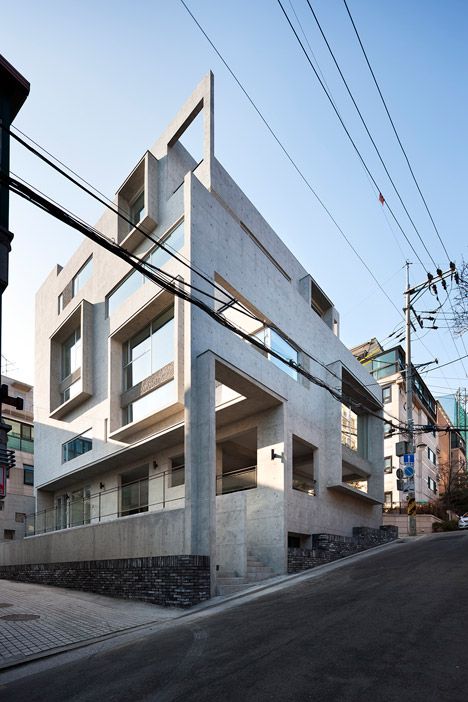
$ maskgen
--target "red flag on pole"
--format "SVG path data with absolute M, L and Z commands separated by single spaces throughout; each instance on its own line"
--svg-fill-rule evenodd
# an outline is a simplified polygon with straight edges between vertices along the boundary
M 383 206 L 385 203 L 385 199 L 383 195 L 381 194 L 383 193 L 379 193 L 379 201 Z

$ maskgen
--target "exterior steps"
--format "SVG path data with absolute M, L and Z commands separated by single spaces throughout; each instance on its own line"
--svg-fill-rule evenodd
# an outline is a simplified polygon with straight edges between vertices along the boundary
M 238 576 L 232 572 L 223 572 L 217 579 L 217 595 L 230 595 L 243 590 L 256 583 L 270 578 L 274 576 L 272 569 L 249 553 L 247 561 L 247 572 L 246 576 Z

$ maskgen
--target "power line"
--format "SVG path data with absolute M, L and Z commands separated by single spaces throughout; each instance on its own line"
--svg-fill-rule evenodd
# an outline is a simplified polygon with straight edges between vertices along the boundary
M 391 175 L 376 143 L 361 112 L 345 78 L 338 62 L 330 45 L 314 10 L 309 0 L 306 1 L 313 16 L 341 78 L 370 140 L 389 179 L 397 196 L 417 235 L 434 266 L 437 268 L 437 265 L 434 260 L 410 214 Z
M 377 89 L 398 143 L 404 156 L 414 182 L 420 195 L 430 219 L 448 260 L 450 261 L 450 257 L 436 225 L 428 205 L 417 180 L 410 162 L 395 125 L 390 113 L 375 75 L 362 42 L 355 23 L 352 16 L 347 3 L 346 0 L 343 0 L 344 4 L 360 45 L 367 64 Z
M 25 199 L 69 226 L 79 231 L 98 245 L 129 263 L 134 269 L 138 270 L 159 286 L 199 308 L 217 322 L 262 351 L 278 359 L 314 384 L 330 393 L 337 400 L 352 408 L 363 409 L 369 414 L 383 421 L 387 421 L 367 406 L 340 392 L 304 369 L 301 365 L 292 359 L 288 359 L 256 338 L 239 328 L 198 298 L 191 295 L 180 287 L 181 280 L 169 281 L 157 273 L 147 270 L 138 259 L 136 260 L 123 248 L 103 235 L 98 230 L 83 222 L 29 187 L 10 177 L 0 174 L 0 180 L 6 183 L 11 191 Z M 403 426 L 395 426 L 390 421 L 391 427 L 398 431 L 404 430 Z
M 284 154 L 304 183 L 314 196 L 319 204 L 333 223 L 340 234 L 364 267 L 368 272 L 381 291 L 400 316 L 404 316 L 384 289 L 377 278 L 352 243 L 329 209 L 313 187 L 308 179 L 294 160 L 282 142 L 252 98 L 204 29 L 188 7 L 184 0 L 179 0 L 219 58 L 260 118 L 263 123 Z
M 281 0 L 277 0 L 278 3 L 292 31 L 304 54 L 315 75 L 326 95 L 345 132 L 357 155 L 379 193 L 382 194 L 382 187 L 381 189 L 366 163 L 362 155 L 343 120 L 339 112 L 330 97 L 303 44 L 282 3 Z M 425 271 L 426 268 L 405 232 L 392 209 L 386 200 L 384 201 L 395 222 L 405 238 L 414 254 L 420 263 Z
M 427 373 L 435 371 L 446 366 L 460 361 L 463 359 L 468 358 L 468 354 L 452 360 L 448 362 L 437 366 L 437 367 L 423 371 L 420 372 L 422 373 Z

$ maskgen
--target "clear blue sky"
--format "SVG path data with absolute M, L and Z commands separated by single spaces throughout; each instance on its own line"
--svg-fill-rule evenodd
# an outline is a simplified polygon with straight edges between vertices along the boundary
M 143 152 L 151 145 L 204 74 L 211 68 L 215 75 L 216 155 L 257 207 L 341 311 L 342 341 L 350 346 L 374 336 L 383 340 L 399 321 L 398 315 L 335 229 L 289 163 L 178 0 L 71 2 L 25 0 L 2 5 L 0 51 L 31 83 L 31 94 L 14 124 L 111 197 Z M 416 259 L 394 224 L 392 232 L 375 193 L 283 17 L 276 0 L 210 2 L 203 0 L 186 1 L 261 109 L 284 144 L 399 308 L 403 307 L 404 259 Z M 451 258 L 458 262 L 467 257 L 466 215 L 468 121 L 467 66 L 468 6 L 464 0 L 378 0 L 349 0 L 349 5 L 392 114 Z M 34 382 L 34 293 L 55 263 L 64 263 L 80 241 L 80 236 L 13 196 L 10 226 L 15 235 L 10 263 L 10 285 L 4 297 L 4 354 L 12 363 L 9 374 Z M 445 269 L 448 265 L 398 149 L 341 0 L 311 0 L 364 115 L 408 207 L 435 260 Z M 339 109 L 383 191 L 423 261 L 427 259 L 350 104 L 304 0 L 291 0 Z M 99 218 L 100 206 L 68 185 L 16 145 L 12 150 L 12 170 L 93 224 Z M 414 346 L 415 363 L 438 357 L 441 364 L 465 353 L 459 339 L 455 344 L 446 329 L 427 333 Z M 465 369 L 460 362 L 425 376 L 436 394 L 467 384 Z M 424 280 L 424 270 L 415 262 L 410 273 L 414 282 Z M 426 309 L 434 307 L 434 299 L 428 299 Z M 283 1 L 292 18 L 291 3 Z

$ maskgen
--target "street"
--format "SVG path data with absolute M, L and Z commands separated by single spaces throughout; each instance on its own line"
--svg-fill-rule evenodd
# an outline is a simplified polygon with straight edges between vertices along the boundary
M 416 702 L 463 700 L 467 698 L 466 662 L 468 651 L 468 533 L 456 532 L 418 538 L 415 542 L 404 541 L 361 559 L 349 561 L 319 577 L 228 607 L 220 612 L 202 612 L 171 624 L 154 634 L 141 633 L 141 639 L 115 642 L 103 651 L 83 649 L 78 660 L 62 664 L 60 655 L 43 663 L 43 669 L 30 675 L 28 665 L 0 676 L 0 700 L 61 702 L 107 700 L 105 702 L 154 700 L 158 702 L 219 700 L 228 701 L 254 700 L 377 701 L 391 702 L 404 699 Z

